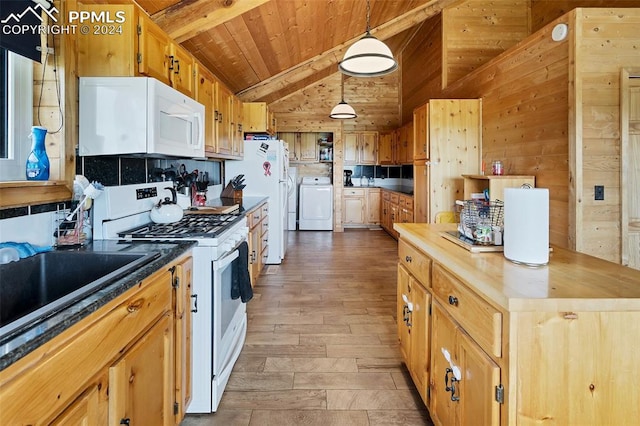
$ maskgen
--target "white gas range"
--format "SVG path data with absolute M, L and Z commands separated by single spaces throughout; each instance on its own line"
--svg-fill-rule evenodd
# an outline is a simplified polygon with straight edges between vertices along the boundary
M 151 221 L 149 212 L 157 202 L 171 193 L 167 188 L 172 182 L 155 183 L 106 187 L 102 196 L 95 200 L 93 223 L 95 239 L 137 240 L 191 240 L 199 242 L 193 249 L 193 254 L 192 351 L 192 399 L 186 411 L 190 413 L 203 413 L 216 411 L 231 372 L 244 344 L 247 326 L 246 305 L 239 299 L 231 299 L 231 286 L 235 261 L 239 262 L 240 245 L 246 242 L 248 231 L 246 216 L 242 214 L 186 214 L 179 222 L 168 224 L 156 224 Z

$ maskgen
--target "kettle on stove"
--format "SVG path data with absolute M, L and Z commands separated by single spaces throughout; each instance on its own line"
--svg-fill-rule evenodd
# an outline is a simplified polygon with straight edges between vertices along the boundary
M 182 208 L 177 203 L 177 197 L 176 190 L 172 187 L 168 187 L 164 189 L 170 190 L 172 194 L 172 199 L 165 197 L 164 200 L 160 200 L 150 211 L 150 217 L 153 222 L 164 224 L 177 222 L 182 218 L 184 213 Z

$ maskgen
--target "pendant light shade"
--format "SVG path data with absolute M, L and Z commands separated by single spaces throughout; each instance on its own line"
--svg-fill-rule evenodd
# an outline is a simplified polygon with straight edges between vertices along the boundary
M 352 119 L 357 117 L 355 110 L 348 104 L 343 100 L 337 104 L 332 110 L 330 114 L 330 118 L 335 119 Z
M 330 118 L 335 119 L 352 119 L 357 117 L 357 115 L 353 107 L 352 107 L 344 101 L 344 75 L 341 75 L 341 100 L 332 110 L 330 114 Z
M 348 49 L 339 65 L 340 71 L 345 74 L 356 77 L 374 77 L 386 75 L 394 71 L 398 68 L 397 62 L 393 57 L 391 50 L 381 41 L 370 34 L 370 8 L 369 1 L 367 1 L 367 21 L 366 34 Z

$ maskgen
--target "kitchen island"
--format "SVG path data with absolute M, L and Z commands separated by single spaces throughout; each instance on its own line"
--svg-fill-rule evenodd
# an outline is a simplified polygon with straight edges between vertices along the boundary
M 640 390 L 635 379 L 640 368 L 640 272 L 590 256 L 553 246 L 548 266 L 534 268 L 515 264 L 505 259 L 502 253 L 472 253 L 443 238 L 441 232 L 454 229 L 455 224 L 404 224 L 393 225 L 399 234 L 398 297 L 398 328 L 401 350 L 413 379 L 436 424 L 537 424 L 544 421 L 556 424 L 629 424 L 640 416 Z

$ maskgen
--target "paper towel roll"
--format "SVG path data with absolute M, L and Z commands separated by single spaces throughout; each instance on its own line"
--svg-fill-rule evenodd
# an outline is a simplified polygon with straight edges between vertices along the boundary
M 549 190 L 544 188 L 504 188 L 504 256 L 511 261 L 535 266 L 548 264 L 549 258 Z

